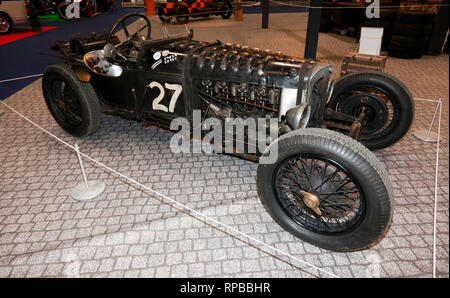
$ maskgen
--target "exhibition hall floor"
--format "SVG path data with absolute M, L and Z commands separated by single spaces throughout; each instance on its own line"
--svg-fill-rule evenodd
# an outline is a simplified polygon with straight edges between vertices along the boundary
M 56 124 L 45 105 L 41 90 L 41 78 L 3 101 L 8 107 L 0 103 L 0 242 L 0 277 L 284 277 L 433 277 L 433 254 L 435 250 L 437 277 L 449 277 L 449 55 L 426 56 L 416 60 L 388 58 L 385 71 L 396 76 L 406 84 L 415 99 L 415 119 L 409 132 L 400 142 L 389 148 L 374 152 L 387 168 L 395 193 L 395 208 L 393 224 L 385 238 L 372 249 L 351 253 L 338 253 L 324 250 L 296 239 L 272 220 L 259 201 L 256 189 L 256 164 L 225 155 L 189 154 L 173 154 L 169 146 L 172 133 L 156 128 L 142 128 L 135 123 L 104 115 L 101 131 L 85 139 L 76 139 L 67 134 Z M 195 20 L 189 24 L 197 40 L 232 42 L 302 56 L 306 33 L 307 13 L 271 14 L 269 29 L 260 29 L 261 15 L 245 15 L 243 23 L 223 19 Z M 72 145 L 78 144 L 82 153 L 109 167 L 108 169 L 84 158 L 88 180 L 100 180 L 106 183 L 106 190 L 101 196 L 87 202 L 76 202 L 70 196 L 71 189 L 83 180 L 76 154 L 56 137 Z M 334 65 L 338 74 L 343 55 L 356 49 L 355 39 L 334 34 L 320 33 L 318 58 Z M 439 123 L 441 144 L 422 143 L 413 136 L 414 130 L 427 128 L 439 98 L 444 102 L 439 113 L 432 131 L 438 132 Z M 161 36 L 158 18 L 152 18 L 153 36 Z M 169 32 L 178 33 L 184 30 L 182 25 L 169 25 Z M 436 238 L 432 237 L 436 218 Z M 20 114 L 35 123 L 39 128 L 23 118 Z

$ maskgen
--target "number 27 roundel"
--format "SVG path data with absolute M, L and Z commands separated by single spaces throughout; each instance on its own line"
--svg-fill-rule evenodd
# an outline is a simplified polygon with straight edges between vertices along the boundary
M 160 110 L 165 112 L 174 113 L 177 101 L 179 97 L 182 92 L 182 86 L 178 84 L 174 84 L 164 83 L 164 88 L 159 82 L 153 81 L 147 86 L 152 89 L 155 88 L 160 90 L 155 97 L 152 102 L 152 106 L 153 110 Z M 160 102 L 165 98 L 166 90 L 174 91 L 173 92 L 170 100 L 168 107 Z

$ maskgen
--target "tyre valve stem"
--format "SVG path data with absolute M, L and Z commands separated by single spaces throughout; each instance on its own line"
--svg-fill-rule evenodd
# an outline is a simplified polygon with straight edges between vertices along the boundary
M 320 201 L 319 197 L 317 195 L 304 191 L 300 191 L 300 192 L 303 196 L 303 201 L 306 206 L 312 210 L 318 215 L 321 216 L 322 214 L 321 210 L 319 209 Z

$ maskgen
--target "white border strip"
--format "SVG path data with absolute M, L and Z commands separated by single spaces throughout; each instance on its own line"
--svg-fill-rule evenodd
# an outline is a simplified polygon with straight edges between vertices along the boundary
M 440 138 L 441 121 L 442 113 L 442 107 L 443 103 L 441 98 L 437 100 L 430 99 L 414 98 L 414 100 L 432 102 L 436 103 L 440 102 L 439 108 L 438 131 L 436 150 L 435 178 L 435 183 L 434 187 L 435 191 L 434 196 L 434 200 L 433 223 L 433 247 L 432 270 L 432 277 L 436 279 L 436 257 L 437 235 L 437 215 L 438 193 L 438 179 L 439 171 L 438 173 L 439 165 Z
M 429 99 L 417 98 L 413 98 L 413 100 L 424 101 L 433 102 L 437 102 L 440 100 Z
M 125 179 L 151 192 L 156 195 L 169 201 L 174 204 L 179 206 L 197 215 L 202 217 L 207 220 L 221 226 L 254 242 L 272 250 L 282 255 L 286 256 L 303 264 L 311 267 L 332 277 L 338 278 L 340 277 L 321 268 L 309 263 L 279 249 L 265 243 L 238 230 L 220 222 L 204 214 L 164 195 L 138 182 L 133 179 L 126 176 L 115 170 L 92 158 L 81 152 L 79 152 L 82 156 L 90 160 L 96 164 Z M 8 105 L 2 101 L 0 102 L 12 111 L 36 127 L 57 140 L 62 143 L 66 146 L 75 151 L 75 147 L 69 144 L 38 125 L 12 108 Z
M 434 213 L 433 234 L 433 278 L 436 278 L 436 247 L 437 227 L 437 215 L 438 193 L 438 177 L 439 161 L 440 139 L 441 118 L 442 108 L 442 101 L 440 101 L 439 111 L 438 130 L 436 155 L 435 176 L 435 192 Z
M 35 77 L 41 76 L 44 74 L 40 73 L 42 74 L 37 74 L 26 76 L 14 78 L 10 79 L 0 80 L 0 83 L 3 83 L 13 81 L 24 79 Z

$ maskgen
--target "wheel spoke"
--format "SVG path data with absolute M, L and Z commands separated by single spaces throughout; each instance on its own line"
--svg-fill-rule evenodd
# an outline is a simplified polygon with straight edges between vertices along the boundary
M 333 161 L 325 158 L 305 154 L 305 156 L 294 157 L 287 160 L 278 168 L 275 181 L 278 196 L 282 207 L 292 219 L 305 228 L 316 232 L 325 233 L 330 233 L 343 232 L 357 224 L 361 220 L 364 210 L 364 199 L 359 186 L 355 179 L 347 173 L 346 169 L 341 167 Z M 306 191 L 318 197 L 320 214 L 306 206 L 312 202 L 306 203 L 304 195 L 299 191 Z

